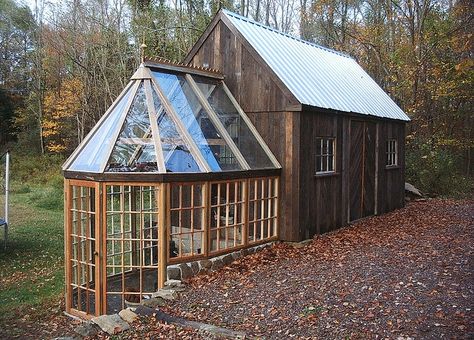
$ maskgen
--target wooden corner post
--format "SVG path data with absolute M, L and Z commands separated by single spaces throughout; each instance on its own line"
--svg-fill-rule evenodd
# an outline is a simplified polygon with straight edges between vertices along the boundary
M 71 234 L 71 223 L 72 225 L 70 208 L 71 204 L 71 192 L 68 178 L 66 179 L 64 181 L 64 248 L 65 270 L 65 285 L 66 283 L 65 292 L 65 300 L 66 312 L 70 313 L 71 305 L 71 262 L 70 264 L 71 244 L 70 240 Z
M 159 191 L 158 201 L 159 213 L 158 227 L 159 239 L 159 247 L 158 270 L 158 288 L 160 289 L 164 287 L 164 284 L 167 279 L 167 262 L 168 246 L 167 219 L 167 209 L 169 208 L 167 203 L 169 187 L 169 183 L 161 183 Z

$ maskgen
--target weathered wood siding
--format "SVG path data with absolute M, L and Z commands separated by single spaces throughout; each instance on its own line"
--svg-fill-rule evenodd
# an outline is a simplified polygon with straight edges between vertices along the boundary
M 377 214 L 381 214 L 403 207 L 405 203 L 405 192 L 404 188 L 405 178 L 405 124 L 400 122 L 394 122 L 384 121 L 379 123 L 378 129 L 379 137 L 379 150 L 378 155 L 379 159 L 378 184 L 378 197 Z M 398 147 L 398 166 L 393 168 L 386 168 L 386 159 L 385 144 L 388 139 L 396 139 Z
M 404 206 L 404 163 L 405 151 L 404 146 L 405 132 L 404 123 L 346 115 L 338 113 L 323 113 L 316 110 L 307 110 L 302 112 L 300 122 L 301 128 L 300 157 L 301 161 L 300 166 L 300 224 L 304 231 L 305 238 L 336 229 L 354 220 L 367 216 L 384 213 Z M 315 137 L 336 137 L 336 172 L 331 175 L 316 175 L 315 163 L 316 148 Z M 386 157 L 385 144 L 387 140 L 392 138 L 397 140 L 398 148 L 399 166 L 394 168 L 386 168 Z
M 326 114 L 309 111 L 304 111 L 301 115 L 301 130 L 300 157 L 302 161 L 300 165 L 300 224 L 304 229 L 306 238 L 335 229 L 345 223 L 347 210 L 347 171 L 346 167 L 348 154 L 344 152 L 348 145 L 347 133 L 348 129 L 348 119 L 341 115 Z M 336 137 L 336 174 L 316 176 L 316 146 L 315 137 Z
M 205 66 L 219 70 L 225 75 L 225 82 L 245 112 L 284 112 L 293 107 L 299 104 L 292 94 L 280 84 L 269 67 L 262 61 L 256 53 L 252 53 L 253 49 L 250 45 L 243 43 L 241 39 L 228 28 L 221 20 L 215 27 L 197 52 L 190 61 L 190 64 L 194 66 Z

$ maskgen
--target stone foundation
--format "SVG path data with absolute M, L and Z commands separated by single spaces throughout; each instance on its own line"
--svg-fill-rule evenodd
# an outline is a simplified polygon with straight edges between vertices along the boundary
M 169 265 L 167 268 L 167 280 L 186 280 L 194 276 L 199 274 L 218 270 L 227 265 L 231 264 L 233 261 L 245 256 L 262 250 L 273 244 L 275 242 L 271 242 L 240 250 L 227 254 L 208 259 L 206 259 L 173 265 Z

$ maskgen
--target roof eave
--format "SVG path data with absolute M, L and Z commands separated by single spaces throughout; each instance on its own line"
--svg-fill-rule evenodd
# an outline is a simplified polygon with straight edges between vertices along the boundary
M 368 118 L 376 120 L 385 120 L 394 121 L 402 123 L 408 123 L 412 120 L 405 114 L 407 116 L 407 120 L 388 117 L 383 117 L 370 114 L 366 113 L 362 113 L 350 111 L 343 111 L 331 108 L 324 108 L 312 105 L 306 104 L 302 104 L 302 111 L 309 110 L 318 111 L 322 113 L 333 114 L 338 114 L 350 116 L 354 116 L 362 118 Z

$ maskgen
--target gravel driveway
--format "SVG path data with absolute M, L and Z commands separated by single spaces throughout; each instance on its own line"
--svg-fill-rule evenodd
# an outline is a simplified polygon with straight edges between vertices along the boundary
M 332 233 L 317 237 L 304 247 L 298 248 L 285 244 L 280 244 L 240 260 L 216 273 L 194 278 L 189 282 L 189 288 L 177 302 L 167 308 L 168 313 L 245 332 L 250 335 L 274 339 L 296 338 L 300 339 L 415 338 L 431 339 L 454 338 L 474 338 L 474 272 L 473 268 L 474 240 L 474 201 L 430 200 L 410 203 L 405 208 L 385 215 L 369 218 Z

